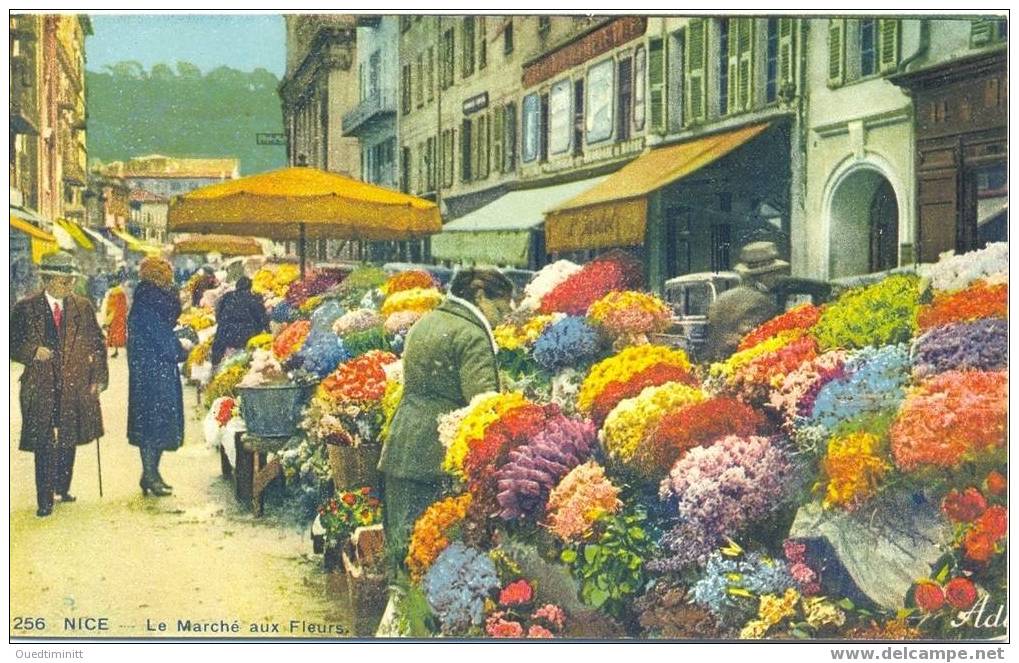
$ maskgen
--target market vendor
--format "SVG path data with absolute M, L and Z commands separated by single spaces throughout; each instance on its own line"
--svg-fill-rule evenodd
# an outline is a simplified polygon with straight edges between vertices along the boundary
M 389 437 L 382 450 L 379 470 L 384 475 L 385 531 L 392 580 L 402 566 L 414 522 L 426 507 L 440 498 L 444 449 L 439 440 L 437 419 L 441 415 L 466 406 L 477 394 L 500 390 L 493 330 L 511 310 L 513 283 L 494 269 L 465 269 L 454 275 L 446 299 L 413 326 L 407 338 L 403 358 L 404 394 L 392 421 Z
M 220 301 L 216 311 L 217 330 L 212 347 L 211 359 L 214 366 L 224 358 L 226 352 L 231 349 L 243 349 L 251 337 L 269 330 L 269 318 L 262 297 L 252 291 L 252 280 L 247 277 L 241 277 L 237 282 L 234 290 L 225 294 Z

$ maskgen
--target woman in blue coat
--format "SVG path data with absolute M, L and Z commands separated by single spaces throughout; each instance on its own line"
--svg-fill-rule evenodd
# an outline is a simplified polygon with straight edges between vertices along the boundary
M 139 268 L 139 278 L 128 320 L 128 339 L 127 346 L 129 371 L 128 434 L 129 443 L 140 448 L 143 471 L 140 486 L 145 495 L 165 496 L 171 494 L 170 488 L 158 473 L 162 452 L 175 450 L 182 445 L 184 429 L 183 398 L 178 363 L 184 361 L 187 354 L 173 331 L 181 311 L 181 305 L 173 283 L 173 271 L 169 261 L 151 255 L 143 260 Z

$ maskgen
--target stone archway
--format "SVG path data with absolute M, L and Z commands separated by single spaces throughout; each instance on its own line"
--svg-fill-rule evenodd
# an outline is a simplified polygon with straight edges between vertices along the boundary
M 899 202 L 892 185 L 881 171 L 866 165 L 848 171 L 834 184 L 829 203 L 829 265 L 831 278 L 840 278 L 890 269 L 898 265 Z

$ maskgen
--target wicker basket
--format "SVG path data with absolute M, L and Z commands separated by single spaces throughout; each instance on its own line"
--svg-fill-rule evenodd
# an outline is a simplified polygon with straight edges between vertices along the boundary
M 379 486 L 379 475 L 377 468 L 381 452 L 381 446 L 377 444 L 364 444 L 357 447 L 334 445 L 327 445 L 331 472 L 336 490 L 341 491 L 368 486 L 375 487 Z
M 348 592 L 350 631 L 354 637 L 366 637 L 374 635 L 384 612 L 388 601 L 388 584 L 385 574 L 371 573 L 356 560 L 353 545 L 343 549 L 342 557 Z

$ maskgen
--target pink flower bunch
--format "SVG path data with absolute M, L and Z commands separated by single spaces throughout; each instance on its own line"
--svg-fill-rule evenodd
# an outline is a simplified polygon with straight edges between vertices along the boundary
M 510 610 L 492 612 L 486 619 L 485 626 L 486 635 L 493 638 L 510 638 L 551 639 L 562 632 L 565 625 L 566 615 L 562 608 L 553 604 L 545 604 L 531 614 L 528 620 L 526 613 L 521 614 Z M 524 629 L 529 620 L 530 624 Z
M 548 517 L 548 526 L 553 533 L 564 541 L 578 540 L 590 530 L 595 520 L 603 514 L 615 513 L 622 505 L 618 497 L 620 490 L 607 479 L 603 468 L 594 461 L 589 461 L 572 469 L 551 492 L 546 510 Z
M 783 544 L 784 553 L 789 565 L 790 574 L 796 582 L 802 594 L 806 596 L 818 595 L 821 591 L 820 578 L 817 572 L 806 563 L 806 544 L 794 539 L 787 539 Z
M 552 604 L 545 604 L 534 612 L 531 616 L 532 620 L 542 620 L 552 628 L 558 631 L 564 629 L 566 616 L 564 610 L 559 606 Z
M 792 426 L 798 416 L 804 416 L 811 410 L 805 405 L 812 405 L 813 399 L 824 385 L 843 374 L 847 354 L 843 351 L 839 350 L 822 354 L 803 364 L 783 377 L 779 386 L 771 391 L 768 405 L 784 417 L 788 426 Z
M 394 313 L 385 318 L 384 329 L 387 334 L 393 335 L 405 333 L 409 331 L 410 327 L 420 319 L 424 314 L 419 311 L 415 311 L 407 310 Z

